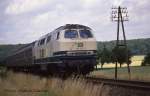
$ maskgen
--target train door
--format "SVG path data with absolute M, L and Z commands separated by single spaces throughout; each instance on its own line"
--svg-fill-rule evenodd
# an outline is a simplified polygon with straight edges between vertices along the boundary
M 46 50 L 47 57 L 51 57 L 52 55 L 52 43 L 51 36 L 50 34 L 47 38 L 46 43 L 46 49 L 47 51 Z
M 44 58 L 46 57 L 46 53 L 45 42 L 45 38 L 44 38 L 40 40 L 38 44 L 38 48 L 39 56 L 40 60 L 42 58 Z
M 52 42 L 51 43 L 52 47 L 51 45 L 52 51 L 52 55 L 53 53 L 54 52 L 58 51 L 59 47 L 58 42 L 59 37 L 58 39 L 59 35 L 59 32 L 54 32 L 52 35 Z

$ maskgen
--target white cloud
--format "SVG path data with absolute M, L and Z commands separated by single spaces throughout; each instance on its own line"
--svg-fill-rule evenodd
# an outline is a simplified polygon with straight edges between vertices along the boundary
M 58 8 L 58 10 L 50 11 L 40 14 L 34 17 L 33 18 L 31 21 L 31 25 L 36 29 L 40 30 L 44 30 L 45 31 L 49 29 L 50 30 L 54 30 L 54 28 L 61 26 L 65 24 L 81 24 L 91 26 L 94 24 L 99 24 L 99 26 L 101 26 L 109 24 L 110 20 L 109 16 L 106 16 L 110 14 L 104 14 L 100 15 L 96 13 L 94 13 L 94 11 L 85 10 L 83 11 L 82 9 L 74 12 L 71 12 L 67 9 L 65 9 L 61 7 L 61 9 Z M 97 22 L 99 23 L 96 23 Z
M 10 3 L 6 9 L 5 12 L 8 14 L 18 14 L 30 11 L 34 10 L 43 6 L 47 4 L 50 0 L 12 0 L 14 1 L 10 1 Z
M 81 4 L 83 4 L 83 6 L 87 7 L 91 7 L 95 5 L 95 4 L 100 2 L 100 0 L 81 0 Z M 103 0 L 101 0 L 101 1 L 102 1 Z
M 114 1 L 113 5 L 116 6 L 121 6 L 125 0 L 114 0 L 113 3 Z

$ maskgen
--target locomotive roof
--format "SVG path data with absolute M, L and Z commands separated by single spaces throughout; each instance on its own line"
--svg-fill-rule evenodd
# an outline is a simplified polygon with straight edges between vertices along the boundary
M 67 24 L 65 25 L 60 27 L 55 30 L 57 30 L 70 29 L 90 29 L 91 31 L 91 28 L 90 27 L 78 24 Z
M 44 38 L 50 34 L 53 33 L 57 32 L 61 30 L 68 29 L 86 29 L 91 30 L 91 28 L 90 27 L 78 24 L 67 24 L 63 26 L 61 26 L 57 28 L 53 31 L 45 35 L 44 34 L 41 38 L 37 39 L 40 40 Z

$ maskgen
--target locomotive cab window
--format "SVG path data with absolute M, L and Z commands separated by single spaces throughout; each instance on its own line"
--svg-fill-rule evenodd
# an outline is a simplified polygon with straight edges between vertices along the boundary
M 91 30 L 80 30 L 79 33 L 81 38 L 92 38 L 93 37 L 91 32 L 89 31 Z
M 78 32 L 75 30 L 66 30 L 65 33 L 64 37 L 67 38 L 77 38 L 78 36 Z

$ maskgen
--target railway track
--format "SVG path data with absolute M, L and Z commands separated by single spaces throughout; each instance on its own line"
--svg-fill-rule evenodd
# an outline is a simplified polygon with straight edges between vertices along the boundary
M 143 91 L 141 90 L 146 91 L 150 91 L 150 82 L 137 81 L 129 80 L 120 80 L 110 79 L 102 78 L 90 77 L 86 77 L 84 78 L 88 81 L 86 82 L 91 82 L 95 84 L 103 84 L 103 86 L 106 85 L 112 86 L 125 88 L 130 89 L 140 90 Z

